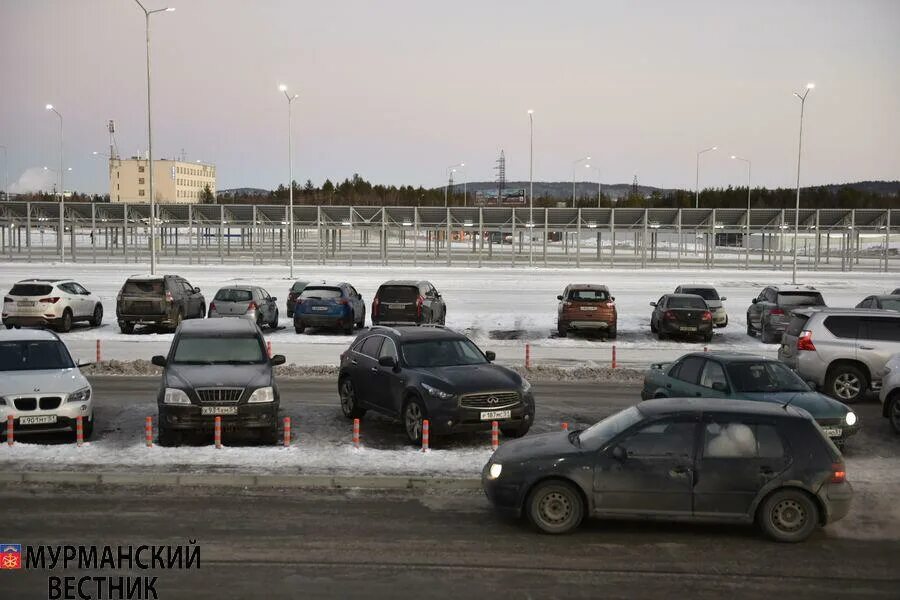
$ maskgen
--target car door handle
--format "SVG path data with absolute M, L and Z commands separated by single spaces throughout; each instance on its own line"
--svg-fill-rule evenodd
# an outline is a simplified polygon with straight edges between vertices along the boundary
M 687 477 L 690 472 L 689 468 L 680 466 L 672 468 L 669 472 L 669 476 L 675 478 L 682 478 Z

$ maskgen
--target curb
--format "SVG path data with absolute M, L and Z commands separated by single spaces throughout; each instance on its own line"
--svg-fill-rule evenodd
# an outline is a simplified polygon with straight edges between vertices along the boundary
M 477 478 L 455 478 L 395 476 L 309 475 L 255 475 L 235 473 L 178 473 L 156 472 L 137 473 L 105 472 L 68 472 L 30 471 L 26 472 L 0 472 L 0 484 L 37 483 L 84 485 L 136 485 L 198 487 L 233 487 L 269 489 L 276 488 L 403 490 L 472 490 L 481 488 L 481 481 Z

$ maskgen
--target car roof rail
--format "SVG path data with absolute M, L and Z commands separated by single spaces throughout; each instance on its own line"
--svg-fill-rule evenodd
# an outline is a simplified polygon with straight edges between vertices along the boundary
M 389 331 L 393 333 L 399 337 L 402 337 L 402 333 L 400 331 L 393 327 L 382 325 L 374 325 L 370 327 L 370 330 L 385 330 Z

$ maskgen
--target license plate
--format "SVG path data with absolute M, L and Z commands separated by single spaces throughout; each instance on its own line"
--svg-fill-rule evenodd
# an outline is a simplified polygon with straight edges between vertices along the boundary
M 52 424 L 57 422 L 57 415 L 47 415 L 45 416 L 27 416 L 18 418 L 21 425 Z
M 25 307 L 33 307 L 35 306 L 35 302 L 33 301 L 18 301 L 16 306 Z
M 327 311 L 328 309 L 328 307 L 322 306 L 315 306 L 311 308 L 313 309 L 311 310 L 318 311 Z
M 836 437 L 840 437 L 843 431 L 839 428 L 823 428 L 824 433 L 829 437 L 833 438 Z
M 203 406 L 201 409 L 201 415 L 234 415 L 238 414 L 238 406 Z
M 480 413 L 480 420 L 484 421 L 487 420 L 492 420 L 507 419 L 511 418 L 511 410 L 501 410 L 497 411 L 488 411 Z
M 697 331 L 697 327 L 679 327 L 680 331 L 685 332 L 693 332 Z
M 407 306 L 405 304 L 397 303 L 391 303 L 386 306 L 391 309 L 403 309 Z
M 597 309 L 597 307 L 591 306 L 584 306 L 580 307 L 580 310 L 585 311 L 596 311 Z

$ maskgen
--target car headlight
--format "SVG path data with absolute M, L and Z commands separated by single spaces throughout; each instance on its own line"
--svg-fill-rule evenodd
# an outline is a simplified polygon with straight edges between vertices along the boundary
M 248 399 L 248 403 L 266 403 L 274 401 L 274 391 L 272 387 L 263 387 L 255 390 Z
M 0 398 L 0 406 L 5 406 L 7 405 L 6 400 L 5 398 L 1 397 Z
M 847 413 L 845 417 L 845 421 L 848 426 L 853 426 L 857 421 L 857 417 L 855 413 L 851 411 Z
M 188 396 L 184 391 L 176 388 L 166 388 L 163 401 L 164 404 L 187 405 L 191 404 L 190 398 Z
M 528 380 L 524 378 L 522 378 L 521 387 L 521 391 L 524 393 L 528 393 L 530 390 L 532 386 Z
M 446 400 L 451 398 L 455 395 L 424 383 L 422 383 L 422 387 L 431 395 L 438 398 Z
M 91 387 L 84 387 L 68 395 L 67 401 L 68 403 L 85 402 L 89 401 L 91 397 Z
M 502 464 L 495 463 L 490 466 L 489 471 L 489 479 L 493 480 L 497 479 L 501 475 L 502 469 Z

